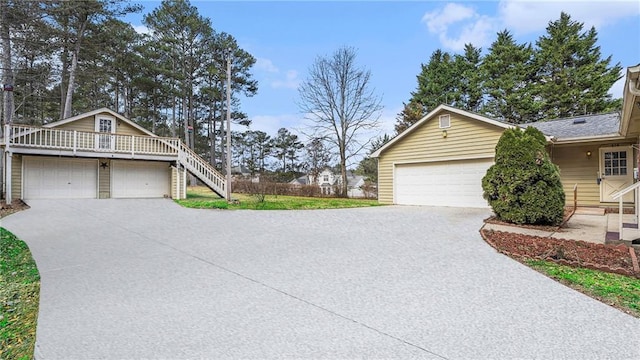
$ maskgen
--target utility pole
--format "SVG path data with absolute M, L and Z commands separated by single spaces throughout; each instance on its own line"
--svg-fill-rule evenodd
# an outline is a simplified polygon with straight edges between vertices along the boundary
M 231 50 L 229 47 L 227 50 L 227 76 L 226 99 L 226 131 L 227 129 L 226 138 L 226 200 L 231 203 L 231 131 L 230 127 L 231 121 L 231 111 L 230 107 L 231 103 Z

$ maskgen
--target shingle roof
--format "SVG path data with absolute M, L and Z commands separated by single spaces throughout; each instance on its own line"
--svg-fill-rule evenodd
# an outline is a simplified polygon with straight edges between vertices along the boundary
M 620 114 L 617 112 L 613 113 L 578 116 L 569 118 L 557 119 L 544 122 L 538 122 L 525 124 L 521 125 L 522 127 L 533 126 L 548 136 L 552 136 L 560 140 L 566 139 L 599 136 L 605 136 L 609 135 L 614 136 L 619 134 Z

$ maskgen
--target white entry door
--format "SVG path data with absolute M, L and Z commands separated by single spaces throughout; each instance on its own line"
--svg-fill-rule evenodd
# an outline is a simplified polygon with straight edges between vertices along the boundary
M 115 149 L 115 136 L 112 135 L 115 133 L 115 118 L 106 116 L 100 116 L 96 118 L 96 129 L 95 129 L 98 134 L 96 136 L 96 149 L 98 150 L 107 151 Z
M 602 179 L 600 185 L 600 202 L 617 202 L 618 200 L 612 198 L 613 194 L 633 184 L 633 153 L 631 147 L 624 147 L 620 147 L 600 148 L 599 154 L 600 158 L 600 178 Z M 633 202 L 633 191 L 623 196 L 623 201 L 628 202 Z
M 133 161 L 115 160 L 111 162 L 111 185 L 111 196 L 114 198 L 152 198 L 163 197 L 170 194 L 170 168 L 168 163 L 164 162 L 142 161 Z
M 493 163 L 493 159 L 480 159 L 476 160 L 452 161 L 416 164 L 396 165 L 394 177 L 395 197 L 394 203 L 405 205 L 419 205 L 465 207 L 488 207 L 488 203 L 483 197 L 483 193 L 481 181 L 487 170 Z
M 24 162 L 23 185 L 24 183 L 23 196 L 24 199 L 51 199 L 74 198 L 96 198 L 97 190 L 97 161 L 93 159 L 59 158 L 55 157 L 32 157 L 24 156 Z

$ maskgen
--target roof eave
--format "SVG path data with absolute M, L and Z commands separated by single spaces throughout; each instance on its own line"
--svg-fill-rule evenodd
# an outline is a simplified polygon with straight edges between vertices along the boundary
M 606 135 L 600 135 L 579 137 L 569 138 L 559 138 L 554 139 L 553 143 L 557 145 L 560 144 L 586 143 L 593 142 L 602 141 L 621 140 L 625 140 L 630 139 L 619 134 L 610 134 Z
M 156 137 L 157 135 L 148 130 L 132 121 L 117 113 L 107 108 L 102 108 L 84 113 L 65 119 L 51 123 L 43 125 L 43 127 L 48 128 L 53 128 L 88 117 L 93 116 L 100 113 L 107 113 L 126 123 L 150 136 Z
M 441 104 L 415 123 L 392 139 L 380 148 L 372 153 L 370 157 L 376 158 L 380 157 L 381 153 L 403 138 L 417 129 L 424 123 L 431 119 L 434 115 L 442 110 L 446 110 L 450 112 L 475 119 L 504 129 L 514 128 L 517 126 L 498 121 L 479 115 L 449 106 L 447 105 Z
M 640 86 L 639 82 L 640 72 L 640 64 L 635 66 L 627 68 L 627 71 L 625 83 L 623 90 L 623 102 L 622 113 L 619 131 L 622 134 L 626 135 L 629 129 L 631 114 L 633 107 L 636 102 L 636 98 L 640 93 Z

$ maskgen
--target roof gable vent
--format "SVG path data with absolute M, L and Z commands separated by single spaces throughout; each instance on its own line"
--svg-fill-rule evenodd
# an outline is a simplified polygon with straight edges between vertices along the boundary
M 444 115 L 439 116 L 439 128 L 441 129 L 450 128 L 451 126 L 450 119 L 450 115 L 448 114 Z
M 586 119 L 582 118 L 580 119 L 575 119 L 573 120 L 573 124 L 582 124 L 586 123 Z

